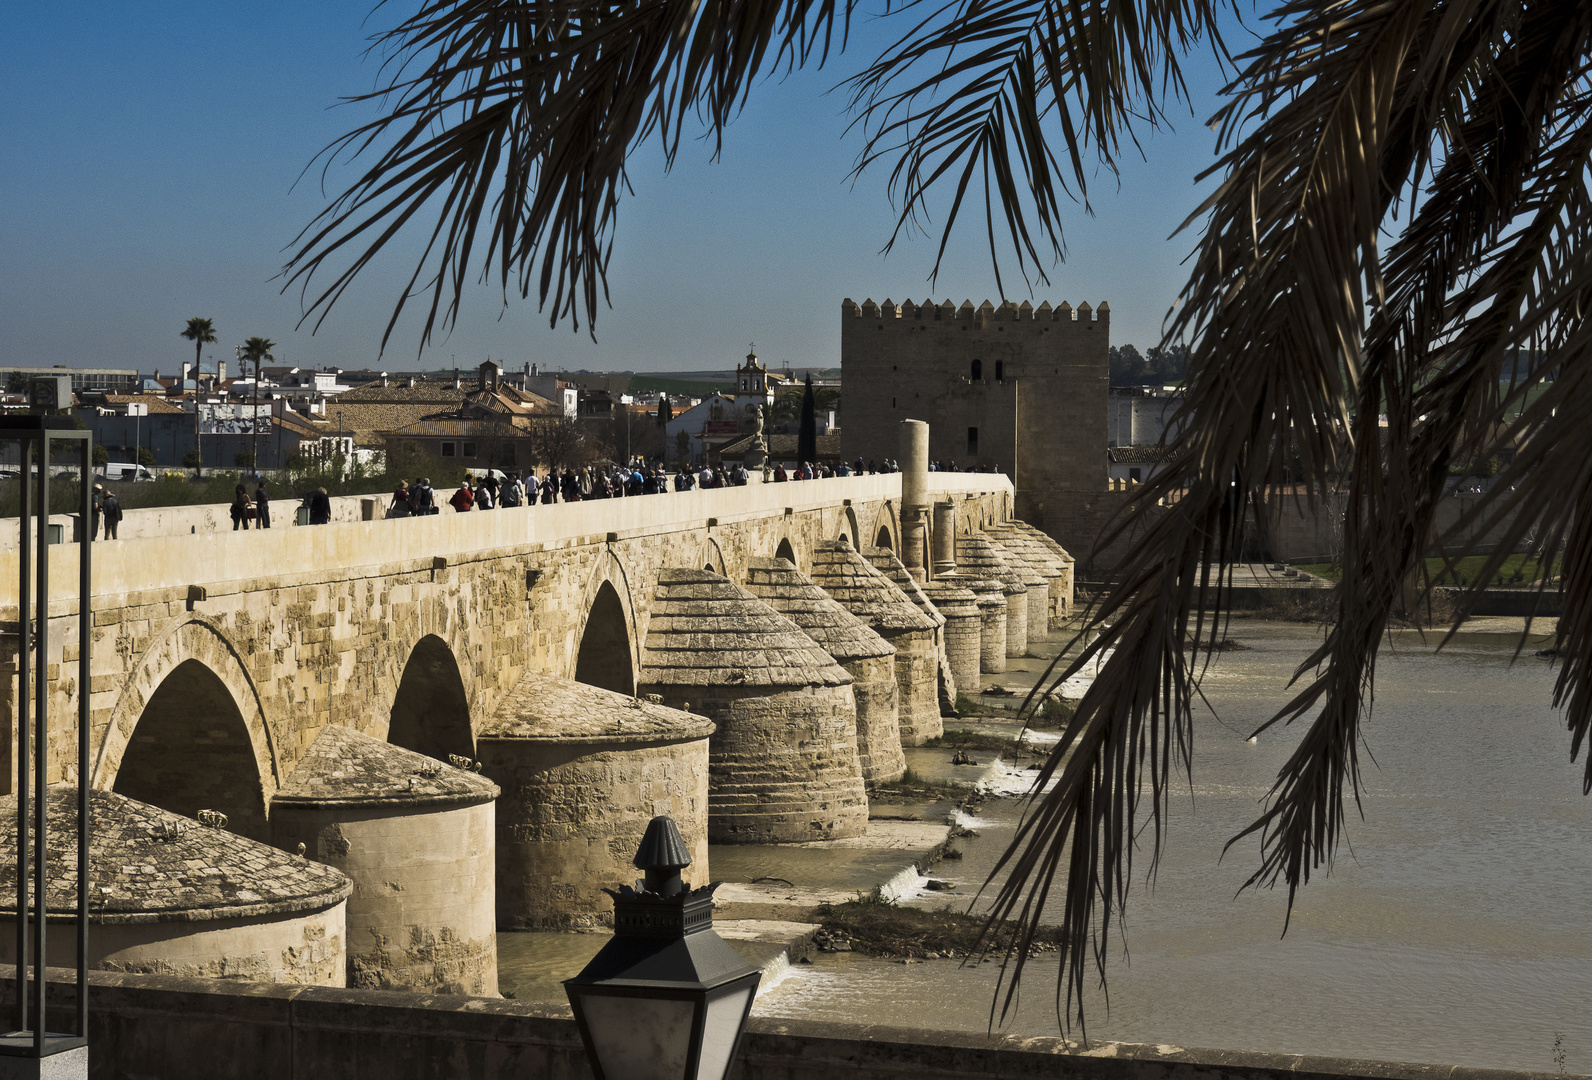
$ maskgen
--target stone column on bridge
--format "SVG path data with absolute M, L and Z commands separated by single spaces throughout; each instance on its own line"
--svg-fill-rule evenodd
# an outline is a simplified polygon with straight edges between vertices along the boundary
M 709 839 L 718 843 L 761 843 L 835 839 L 859 835 L 867 829 L 868 807 L 857 747 L 857 717 L 852 676 L 789 619 L 718 574 L 702 569 L 660 569 L 638 680 L 638 692 L 659 694 L 666 705 L 703 714 L 719 725 L 709 742 Z
M 901 524 L 902 534 L 901 557 L 912 576 L 920 581 L 927 577 L 926 539 L 929 508 L 928 475 L 929 424 L 916 420 L 903 420 L 900 427 L 899 454 L 902 493 Z
M 946 574 L 924 584 L 923 591 L 946 621 L 942 632 L 944 656 L 956 689 L 975 698 L 981 690 L 980 667 L 982 624 L 976 596 L 959 574 Z M 1004 618 L 1004 598 L 1001 611 Z
M 1060 628 L 1070 604 L 1070 596 L 1063 596 L 1063 581 L 1070 571 L 1049 551 L 1028 535 L 1014 528 L 1015 522 L 1005 522 L 985 528 L 985 534 L 1009 562 L 1021 570 L 1025 567 L 1041 580 L 1037 598 L 1035 586 L 1030 585 L 1029 629 L 1030 637 L 1041 636 L 1051 629 Z
M 1053 626 L 1071 616 L 1074 596 L 1075 558 L 1061 545 L 1046 533 L 1024 521 L 1015 518 L 1006 523 L 1046 549 L 1063 566 L 1063 577 L 1058 588 L 1062 599 L 1053 615 Z
M 88 969 L 123 973 L 340 988 L 346 986 L 346 903 L 355 884 L 338 869 L 230 832 L 223 815 L 195 820 L 111 791 L 90 791 L 89 873 L 91 889 Z M 49 789 L 47 892 L 53 910 L 70 910 L 76 897 L 77 786 L 59 783 Z M 18 861 L 15 829 L 0 829 L 0 863 L 13 874 L 0 898 L 0 964 L 15 964 L 15 871 Z M 69 967 L 76 962 L 76 927 L 50 919 L 46 956 L 52 966 Z M 0 820 L 16 821 L 17 795 L 0 797 Z
M 986 527 L 985 533 L 1010 561 L 1021 560 L 1044 579 L 1046 594 L 1046 615 L 1044 626 L 1049 630 L 1058 629 L 1064 622 L 1070 609 L 1070 566 L 1059 557 L 1020 528 L 1022 522 L 1013 520 Z M 1035 628 L 1031 619 L 1030 632 Z
M 957 526 L 957 508 L 954 502 L 947 501 L 933 504 L 933 573 L 936 577 L 952 573 L 956 570 L 955 542 Z

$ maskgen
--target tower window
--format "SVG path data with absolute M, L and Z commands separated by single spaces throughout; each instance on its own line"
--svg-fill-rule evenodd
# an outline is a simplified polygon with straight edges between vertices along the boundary
M 978 446 L 978 439 L 979 433 L 977 427 L 969 427 L 967 430 L 967 453 L 970 455 L 977 455 L 979 451 Z
M 1003 360 L 997 360 L 995 364 L 995 378 L 998 383 L 1003 382 L 1004 376 L 1004 364 Z
M 982 364 L 980 359 L 974 358 L 971 363 L 971 379 L 976 382 L 982 380 Z

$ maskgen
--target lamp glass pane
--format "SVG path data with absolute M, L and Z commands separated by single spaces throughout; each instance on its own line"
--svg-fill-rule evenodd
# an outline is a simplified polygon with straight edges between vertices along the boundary
M 706 1011 L 702 1046 L 696 1077 L 692 1080 L 722 1080 L 728 1071 L 749 1000 L 756 988 L 756 981 L 708 1001 Z
M 691 1039 L 695 1004 L 692 1000 L 647 998 L 587 993 L 582 996 L 582 1009 L 605 1077 L 609 1080 L 683 1080 Z

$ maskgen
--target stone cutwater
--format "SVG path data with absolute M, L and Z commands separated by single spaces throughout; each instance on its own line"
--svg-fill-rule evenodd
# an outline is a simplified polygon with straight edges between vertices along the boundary
M 944 630 L 947 620 L 927 595 L 914 573 L 905 566 L 892 549 L 885 547 L 862 545 L 858 551 L 893 583 L 927 616 L 936 624 L 934 639 L 937 661 L 937 708 L 935 718 L 923 728 L 923 738 L 928 739 L 943 734 L 943 714 L 955 712 L 956 683 L 946 658 Z
M 345 983 L 345 908 L 353 883 L 339 870 L 226 831 L 221 814 L 204 812 L 208 825 L 110 791 L 90 791 L 89 969 L 269 983 L 343 987 Z M 47 878 L 49 911 L 76 910 L 77 794 L 74 785 L 55 785 L 50 790 Z M 0 830 L 0 963 L 15 963 L 16 838 L 13 828 Z M 47 961 L 52 967 L 76 964 L 75 921 L 51 918 L 47 936 Z M 14 823 L 18 803 L 14 794 L 0 799 L 0 815 Z
M 630 880 L 635 874 L 630 860 L 653 815 L 668 815 L 678 824 L 699 878 L 708 879 L 709 738 L 716 727 L 710 719 L 651 701 L 539 672 L 525 674 L 480 728 L 477 745 L 485 775 L 503 789 L 497 805 L 497 908 L 500 929 L 581 929 L 612 922 L 612 903 L 602 890 Z
M 824 840 L 860 835 L 867 827 L 867 802 L 856 744 L 857 718 L 851 675 L 791 620 L 711 570 L 660 569 L 646 634 L 637 691 L 658 694 L 667 705 L 707 716 L 719 726 L 709 741 L 709 839 L 720 844 Z
M 1071 566 L 1020 528 L 1021 522 L 1009 521 L 985 527 L 985 533 L 1010 561 L 1021 560 L 1044 580 L 1047 597 L 1045 620 L 1037 625 L 1030 614 L 1030 633 L 1041 627 L 1040 633 L 1060 628 L 1071 610 Z
M 494 885 L 494 803 L 500 790 L 479 775 L 336 724 L 325 726 L 272 800 L 271 821 L 275 845 L 291 853 L 302 843 L 308 858 L 337 868 L 355 881 L 348 905 L 348 986 L 366 988 L 483 995 L 497 994 Z
M 786 559 L 751 558 L 748 569 L 746 590 L 792 620 L 852 675 L 858 722 L 858 753 L 864 781 L 896 781 L 904 774 L 905 764 L 900 735 L 894 647 L 803 575 Z
M 945 620 L 942 635 L 944 656 L 955 686 L 967 694 L 978 695 L 980 688 L 980 665 L 982 626 L 976 595 L 956 573 L 943 575 L 923 584 L 922 590 Z
M 814 546 L 812 581 L 840 604 L 871 627 L 896 649 L 895 672 L 899 693 L 899 721 L 903 746 L 917 746 L 942 733 L 938 693 L 939 651 L 935 641 L 940 622 L 923 611 L 883 573 L 845 541 L 825 541 Z
M 1063 599 L 1063 609 L 1057 612 L 1055 618 L 1058 623 L 1071 616 L 1074 598 L 1075 576 L 1075 559 L 1059 542 L 1024 520 L 1012 519 L 1005 524 L 1037 543 L 1063 566 L 1063 579 L 1059 590 Z
M 957 560 L 959 568 L 969 574 L 1000 582 L 1007 607 L 1004 649 L 1006 658 L 1023 657 L 1027 651 L 1027 589 L 1018 573 L 1011 568 L 990 541 L 980 533 L 957 537 Z

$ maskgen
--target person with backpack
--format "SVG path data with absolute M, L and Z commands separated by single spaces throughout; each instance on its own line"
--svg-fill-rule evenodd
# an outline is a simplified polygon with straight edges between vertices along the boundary
M 411 514 L 415 516 L 428 516 L 436 513 L 435 494 L 430 485 L 428 478 L 419 478 L 409 492 L 409 504 Z
M 503 508 L 515 508 L 521 505 L 523 490 L 520 485 L 516 474 L 511 472 L 507 474 L 499 490 L 499 506 Z

